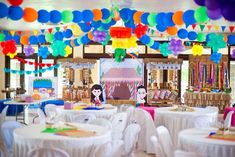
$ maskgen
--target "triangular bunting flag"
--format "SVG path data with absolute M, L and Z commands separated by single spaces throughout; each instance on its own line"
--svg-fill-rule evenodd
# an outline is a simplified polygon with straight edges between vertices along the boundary
M 235 27 L 233 26 L 229 26 L 230 32 L 232 33 Z
M 154 34 L 154 30 L 151 30 L 151 34 L 153 35 Z
M 205 27 L 205 25 L 200 25 L 200 30 L 203 31 Z
M 38 33 L 38 31 L 37 30 L 33 30 L 33 34 L 36 36 Z
M 197 24 L 193 24 L 192 26 L 193 30 L 196 28 Z
M 219 30 L 219 26 L 217 25 L 213 27 L 216 29 L 214 30 L 218 31 Z
M 10 33 L 13 37 L 15 35 L 15 31 L 13 30 L 11 30 Z
M 45 29 L 41 29 L 41 33 L 44 33 L 45 31 Z
M 207 25 L 208 32 L 209 31 L 210 31 L 212 27 L 212 25 Z
M 52 30 L 54 29 L 50 28 L 48 30 L 49 33 L 52 33 Z
M 222 31 L 224 32 L 226 28 L 226 26 L 221 26 Z
M 56 31 L 60 31 L 60 27 L 56 27 Z
M 17 31 L 17 34 L 21 36 L 22 32 L 23 31 Z

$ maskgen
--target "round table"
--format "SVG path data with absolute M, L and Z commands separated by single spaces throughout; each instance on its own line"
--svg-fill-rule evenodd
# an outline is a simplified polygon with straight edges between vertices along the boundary
M 41 132 L 45 129 L 45 125 L 41 124 L 36 124 L 16 129 L 14 132 L 14 157 L 26 157 L 28 152 L 36 148 L 45 147 L 54 147 L 65 150 L 70 156 L 71 157 L 79 157 L 77 156 L 87 157 L 91 156 L 91 152 L 97 147 L 111 141 L 111 131 L 103 127 L 88 124 L 70 123 L 70 124 L 77 127 L 82 130 L 92 131 L 96 131 L 96 135 L 89 137 L 80 137 L 80 138 L 64 136 L 56 135 L 52 133 L 43 133 Z
M 214 128 L 194 128 L 190 129 L 184 130 L 179 133 L 178 148 L 181 150 L 193 152 L 195 152 L 202 155 L 202 156 L 209 157 L 234 157 L 235 155 L 235 142 L 228 141 L 222 140 L 212 139 L 208 138 L 209 133 L 212 132 L 214 132 L 218 129 Z
M 59 106 L 58 105 L 57 110 L 58 115 L 64 117 L 65 121 L 69 121 L 71 115 L 78 114 L 93 114 L 97 117 L 95 118 L 104 118 L 108 119 L 116 113 L 117 113 L 117 107 L 113 106 L 109 106 L 106 108 L 99 110 L 85 110 L 79 109 L 81 110 L 64 109 L 64 107 L 63 106 Z
M 176 108 L 174 107 L 164 107 L 160 108 L 156 108 L 155 111 L 155 116 L 154 122 L 157 127 L 162 125 L 168 128 L 170 134 L 172 138 L 174 144 L 177 144 L 178 133 L 182 130 L 190 128 L 199 127 L 206 127 L 217 124 L 216 123 L 218 114 L 218 111 L 212 108 L 192 108 L 195 110 L 192 112 L 187 112 L 173 111 L 171 110 Z

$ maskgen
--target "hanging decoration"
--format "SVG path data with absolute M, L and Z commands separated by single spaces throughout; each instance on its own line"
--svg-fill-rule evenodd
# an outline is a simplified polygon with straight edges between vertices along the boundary
M 52 46 L 51 44 L 52 51 L 52 55 L 56 57 L 57 56 L 65 56 L 66 54 L 65 50 L 66 46 L 64 42 L 62 41 L 56 40 L 58 41 L 53 42 Z
M 117 48 L 116 50 L 115 48 L 114 57 L 115 61 L 119 63 L 123 62 L 124 58 L 126 57 L 126 53 L 125 49 Z
M 16 44 L 14 40 L 7 40 L 9 41 L 1 42 L 2 52 L 3 54 L 9 56 L 11 58 L 15 58 L 13 57 L 17 55 L 16 49 L 17 50 Z
M 113 38 L 112 43 L 112 47 L 115 48 L 121 48 L 125 49 L 138 47 L 137 46 L 137 38 L 134 36 L 132 36 L 132 37 L 124 39 L 121 39 Z
M 130 38 L 132 35 L 132 29 L 131 28 L 121 27 L 111 27 L 110 30 L 110 36 L 113 38 Z
M 232 52 L 231 56 L 234 60 L 235 58 L 235 49 L 233 49 Z
M 18 6 L 22 4 L 23 2 L 23 0 L 8 0 L 9 3 L 13 6 Z
M 72 54 L 72 48 L 68 46 L 66 46 L 65 49 L 65 56 L 63 57 L 67 57 Z
M 93 39 L 92 37 L 93 41 L 101 43 L 106 41 L 107 33 L 108 35 L 107 31 L 103 31 L 95 30 L 93 32 Z
M 222 54 L 217 52 L 213 52 L 211 56 L 210 55 L 210 60 L 214 62 L 215 64 L 219 64 L 220 61 L 222 57 Z
M 144 25 L 138 24 L 134 30 L 134 34 L 135 34 L 137 38 L 141 38 L 144 34 L 145 35 L 148 29 L 148 26 Z
M 24 48 L 24 52 L 27 57 L 33 55 L 35 53 L 35 49 L 30 45 L 28 45 L 28 46 Z
M 28 61 L 26 59 L 15 56 L 14 59 L 16 59 L 20 62 L 24 64 L 35 65 L 33 66 L 42 67 L 46 67 L 44 66 L 50 67 L 55 65 L 56 64 L 46 63 L 39 63 Z
M 171 39 L 171 40 L 169 44 L 169 50 L 173 52 L 171 53 L 176 56 L 185 49 L 181 40 Z
M 38 56 L 44 58 L 42 59 L 46 59 L 50 54 L 48 47 L 44 46 L 41 46 L 38 51 Z
M 4 68 L 4 72 L 9 73 L 22 75 L 27 74 L 27 75 L 34 74 L 43 73 L 47 71 L 50 71 L 56 68 L 59 68 L 60 66 L 60 64 L 56 64 L 52 66 L 50 66 L 50 67 L 37 70 L 31 71 L 17 70 L 10 69 L 8 68 Z
M 160 51 L 163 56 L 166 57 L 170 54 L 172 54 L 172 52 L 169 48 L 169 44 L 165 42 L 164 43 L 160 45 Z
M 194 44 L 192 48 L 193 56 L 201 56 L 202 55 L 203 47 L 200 45 Z
M 220 48 L 225 48 L 226 46 L 226 42 L 224 40 L 224 36 L 222 35 L 217 35 L 214 33 L 210 33 L 208 36 L 207 46 L 212 48 L 213 52 L 217 52 Z

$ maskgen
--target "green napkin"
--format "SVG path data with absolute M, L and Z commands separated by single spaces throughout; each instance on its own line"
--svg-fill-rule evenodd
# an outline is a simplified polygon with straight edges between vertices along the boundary
M 46 128 L 41 132 L 44 133 L 52 133 L 53 134 L 59 131 L 63 131 L 72 130 L 72 128 L 64 128 L 60 129 L 54 128 Z

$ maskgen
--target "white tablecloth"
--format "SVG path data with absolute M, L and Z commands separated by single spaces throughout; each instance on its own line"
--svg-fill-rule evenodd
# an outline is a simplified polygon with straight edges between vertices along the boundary
M 38 124 L 16 129 L 14 132 L 14 157 L 26 157 L 27 153 L 31 150 L 35 148 L 44 147 L 56 147 L 65 150 L 70 156 L 71 157 L 89 157 L 96 147 L 97 147 L 111 141 L 111 131 L 99 126 L 86 124 L 80 124 L 76 123 L 78 124 L 72 124 L 77 126 L 82 129 L 96 132 L 96 135 L 91 137 L 76 138 L 56 135 L 49 133 L 42 133 L 43 129 L 45 129 L 45 126 L 41 124 Z
M 117 113 L 117 107 L 113 106 L 113 109 L 109 109 L 95 110 L 68 110 L 63 108 L 65 107 L 61 106 L 58 106 L 57 109 L 58 115 L 64 117 L 66 122 L 67 121 L 69 120 L 71 115 L 76 114 L 93 114 L 97 117 L 95 118 L 104 118 L 108 119 L 113 115 L 116 113 Z
M 193 129 L 189 129 L 181 131 L 179 134 L 178 148 L 182 150 L 194 152 L 196 152 L 206 157 L 234 157 L 235 155 L 235 142 L 226 141 L 222 140 L 212 139 L 207 138 L 210 132 L 214 132 L 217 130 L 214 128 L 191 128 Z
M 194 108 L 194 112 L 184 112 L 172 111 L 170 110 L 175 108 L 173 107 L 164 107 L 160 108 L 156 108 L 155 111 L 155 124 L 157 127 L 162 125 L 168 128 L 174 144 L 176 145 L 177 143 L 178 133 L 182 130 L 190 128 L 193 128 L 200 125 L 202 127 L 207 127 L 211 125 L 215 125 L 217 119 L 218 113 L 217 111 L 210 108 Z

